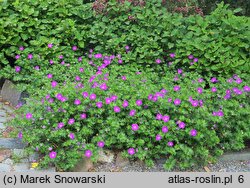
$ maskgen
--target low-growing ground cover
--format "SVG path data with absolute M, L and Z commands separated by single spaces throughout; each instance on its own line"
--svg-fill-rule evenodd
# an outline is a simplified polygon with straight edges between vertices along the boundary
M 249 138 L 249 81 L 239 75 L 233 75 L 229 78 L 217 77 L 208 78 L 194 72 L 186 72 L 180 68 L 176 69 L 176 64 L 169 62 L 163 66 L 160 59 L 155 59 L 156 66 L 161 66 L 161 71 L 156 72 L 152 69 L 142 70 L 121 62 L 122 55 L 106 55 L 90 50 L 88 58 L 75 56 L 76 46 L 72 46 L 72 53 L 59 55 L 52 60 L 34 61 L 41 64 L 39 67 L 17 66 L 13 69 L 21 79 L 30 70 L 30 77 L 35 79 L 32 86 L 28 86 L 31 98 L 26 105 L 18 105 L 17 117 L 12 123 L 19 126 L 20 130 L 19 137 L 29 144 L 29 151 L 39 151 L 43 156 L 39 164 L 44 167 L 54 163 L 59 169 L 66 170 L 71 169 L 83 155 L 94 160 L 98 158 L 98 150 L 103 148 L 124 150 L 124 156 L 131 158 L 138 158 L 145 161 L 149 166 L 153 165 L 153 160 L 163 156 L 167 156 L 165 168 L 170 169 L 176 165 L 185 168 L 214 161 L 226 150 L 236 150 L 244 148 L 244 140 Z M 27 57 L 20 52 L 20 64 L 26 59 L 32 63 L 35 53 Z M 197 58 L 191 55 L 185 58 L 192 60 L 195 64 Z M 52 50 L 55 44 L 48 44 L 48 49 Z M 174 60 L 176 54 L 172 53 L 168 55 Z

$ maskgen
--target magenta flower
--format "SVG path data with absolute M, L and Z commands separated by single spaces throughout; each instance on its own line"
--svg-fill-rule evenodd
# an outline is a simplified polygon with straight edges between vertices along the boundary
M 80 81 L 81 80 L 80 76 L 76 76 L 75 79 L 76 81 Z
M 172 98 L 168 98 L 168 102 L 171 102 L 172 100 Z
M 158 97 L 157 96 L 153 96 L 152 101 L 156 102 L 157 100 L 158 102 Z
M 180 129 L 184 129 L 186 125 L 184 122 L 180 122 L 178 126 L 179 126 Z
M 30 119 L 34 116 L 30 113 L 27 113 L 26 115 L 26 119 Z
M 161 62 L 161 60 L 160 59 L 156 59 L 155 63 L 156 62 L 158 64 L 162 63 Z
M 157 120 L 161 120 L 163 116 L 161 114 L 157 114 L 156 117 Z
M 188 57 L 188 59 L 192 60 L 194 57 L 194 56 L 190 54 Z
M 130 155 L 134 155 L 135 153 L 135 149 L 133 148 L 129 148 L 128 151 L 129 156 Z
M 108 88 L 106 84 L 107 83 L 104 83 L 100 85 L 100 89 L 105 90 L 109 89 Z
M 197 134 L 197 130 L 193 129 L 190 131 L 190 135 L 192 136 L 196 136 Z
M 192 106 L 196 107 L 199 106 L 199 101 L 198 100 L 194 100 L 192 101 L 191 102 Z
M 52 48 L 53 46 L 54 45 L 50 43 L 49 45 L 48 43 L 48 48 Z
M 98 59 L 98 58 L 102 58 L 102 54 L 95 54 L 94 57 Z
M 53 151 L 49 153 L 49 157 L 52 159 L 56 158 L 57 153 Z
M 97 143 L 98 147 L 103 148 L 105 145 L 104 141 L 100 141 Z
M 32 54 L 28 54 L 28 58 L 30 61 L 33 57 L 33 55 Z
M 237 78 L 235 82 L 238 84 L 241 84 L 242 82 L 242 81 L 239 77 L 238 80 Z
M 63 55 L 61 55 L 60 54 L 59 59 L 63 59 Z
M 178 74 L 182 74 L 183 70 L 182 72 L 182 69 L 178 69 L 177 72 Z
M 98 108 L 102 108 L 102 104 L 103 106 L 102 102 L 97 102 L 96 105 Z
M 82 57 L 78 57 L 78 62 L 81 62 L 82 61 Z
M 165 133 L 169 132 L 168 131 L 168 127 L 167 126 L 163 126 L 162 128 L 162 132 Z
M 47 77 L 48 78 L 50 79 L 54 76 L 52 74 L 48 74 Z
M 127 100 L 124 100 L 123 104 L 121 105 L 125 108 L 129 106 L 129 104 Z
M 128 50 L 130 49 L 129 46 L 125 46 L 125 49 Z
M 198 58 L 194 58 L 193 61 L 194 62 L 198 62 Z
M 87 92 L 83 92 L 82 95 L 85 99 L 86 98 L 88 97 L 88 93 Z
M 84 113 L 80 115 L 81 120 L 82 119 L 86 119 L 87 115 Z
M 116 106 L 114 108 L 114 112 L 119 113 L 120 111 L 120 107 Z
M 22 47 L 21 45 L 19 48 L 20 51 L 23 51 L 24 49 L 23 45 Z
M 215 77 L 213 77 L 213 79 L 212 77 L 210 81 L 213 83 L 218 82 L 217 78 Z
M 63 126 L 64 128 L 64 123 L 62 122 L 58 123 L 58 126 L 57 126 L 60 130 Z
M 122 80 L 126 80 L 126 76 L 121 76 Z
M 75 121 L 72 117 L 70 120 L 69 118 L 68 124 L 71 125 L 75 123 Z
M 85 156 L 88 158 L 89 158 L 93 155 L 92 154 L 91 150 L 86 150 L 85 152 Z
M 21 71 L 21 67 L 17 66 L 15 66 L 15 70 L 16 72 L 20 72 Z
M 136 110 L 131 110 L 129 114 L 130 116 L 134 116 L 136 114 Z
M 142 100 L 137 100 L 136 103 L 137 106 L 141 106 L 142 104 Z
M 217 88 L 216 87 L 212 87 L 211 90 L 212 92 L 216 92 L 217 90 Z
M 217 112 L 217 115 L 221 117 L 224 116 L 223 110 L 222 112 L 221 110 Z
M 199 78 L 198 81 L 200 83 L 204 81 L 203 78 Z
M 77 98 L 74 102 L 75 105 L 80 105 L 81 103 L 82 102 L 78 99 Z
M 72 133 L 69 134 L 70 139 L 74 140 L 75 139 L 75 135 Z
M 92 95 L 91 93 L 89 97 L 90 99 L 91 100 L 95 100 L 96 98 L 96 94 L 92 93 Z
M 166 144 L 170 147 L 173 147 L 174 145 L 175 144 L 171 141 L 170 141 Z
M 23 136 L 22 132 L 19 132 L 18 134 L 18 138 L 21 139 L 23 138 Z
M 172 58 L 176 57 L 175 56 L 174 52 L 173 54 L 172 52 L 169 56 Z
M 63 95 L 61 93 L 57 93 L 59 94 L 56 94 L 56 97 L 58 100 L 62 100 L 63 99 Z
M 248 86 L 244 86 L 243 89 L 245 92 L 250 92 L 250 87 Z
M 57 82 L 56 81 L 52 81 L 51 84 L 52 87 L 56 87 L 57 86 Z
M 20 55 L 18 54 L 14 57 L 17 59 L 21 58 L 20 57 Z
M 198 86 L 197 91 L 199 94 L 202 94 L 203 90 L 200 86 L 199 88 Z
M 174 88 L 174 91 L 179 91 L 180 90 L 180 86 L 176 85 L 178 86 L 174 86 L 173 90 Z
M 73 46 L 72 49 L 74 51 L 76 51 L 78 49 L 77 46 Z
M 116 101 L 118 97 L 116 95 L 112 95 L 114 96 L 111 96 L 111 101 Z
M 181 104 L 181 100 L 179 99 L 175 99 L 174 101 L 174 105 L 180 105 Z
M 160 92 L 163 94 L 166 94 L 168 91 L 166 89 L 162 89 Z
M 110 104 L 111 103 L 111 99 L 110 98 L 106 98 L 105 100 L 106 104 Z
M 157 134 L 155 138 L 157 140 L 155 141 L 160 141 L 162 139 L 161 135 Z
M 81 72 L 84 72 L 84 68 L 80 67 L 82 68 L 79 68 L 80 73 Z
M 122 64 L 123 60 L 121 59 L 119 59 L 118 62 L 120 64 Z
M 133 131 L 137 131 L 139 128 L 138 124 L 133 124 L 132 123 L 131 128 Z
M 148 95 L 148 100 L 152 100 L 153 99 L 153 95 L 151 94 Z
M 170 117 L 168 116 L 163 116 L 162 119 L 164 122 L 168 122 L 170 119 Z

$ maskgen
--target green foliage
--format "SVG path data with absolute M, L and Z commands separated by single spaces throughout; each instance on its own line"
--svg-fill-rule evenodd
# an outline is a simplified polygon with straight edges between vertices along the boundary
M 98 156 L 98 141 L 104 141 L 106 149 L 123 149 L 125 157 L 144 159 L 149 166 L 153 166 L 153 160 L 162 156 L 167 156 L 165 168 L 170 169 L 176 166 L 185 169 L 198 164 L 205 164 L 209 161 L 213 161 L 225 151 L 230 150 L 238 150 L 244 148 L 244 140 L 250 138 L 249 131 L 250 103 L 248 90 L 249 76 L 234 75 L 231 82 L 222 77 L 218 77 L 215 82 L 211 82 L 209 78 L 202 78 L 200 74 L 192 72 L 179 72 L 177 80 L 175 66 L 163 67 L 162 74 L 156 73 L 153 68 L 138 72 L 138 68 L 128 65 L 116 65 L 117 59 L 115 58 L 108 67 L 96 72 L 96 67 L 89 65 L 87 59 L 83 59 L 81 63 L 72 64 L 68 67 L 58 63 L 44 70 L 41 64 L 40 74 L 30 74 L 38 81 L 28 86 L 31 98 L 26 105 L 17 110 L 17 117 L 10 123 L 18 126 L 23 136 L 23 140 L 29 143 L 29 153 L 37 149 L 42 157 L 39 163 L 41 167 L 46 167 L 51 164 L 62 170 L 68 170 L 72 168 L 88 149 L 94 154 L 91 158 L 95 161 Z M 157 114 L 167 115 L 171 118 L 165 121 L 156 119 Z M 55 159 L 49 157 L 50 149 L 58 154 Z M 127 153 L 128 148 L 134 148 L 136 152 L 133 156 Z M 139 130 L 135 131 L 131 129 L 131 124 L 139 124 Z M 73 53 L 67 57 L 71 58 L 71 62 L 78 62 Z M 103 61 L 96 59 L 91 59 L 98 67 Z M 226 90 L 230 90 L 230 99 L 224 99 Z M 103 83 L 107 84 L 107 90 L 103 90 L 99 87 Z M 106 104 L 105 99 L 115 97 L 110 104 Z M 194 129 L 198 132 L 196 136 L 191 136 L 190 131 Z M 175 99 L 181 99 L 181 105 L 173 104 Z M 51 84 L 52 79 L 59 84 L 53 88 Z M 168 126 L 168 132 L 162 132 L 162 126 Z M 91 100 L 89 95 L 94 93 L 97 99 Z M 57 96 L 59 94 L 66 98 L 64 102 Z M 129 115 L 131 110 L 136 110 L 135 116 Z M 51 79 L 46 76 L 50 73 L 56 76 Z M 129 106 L 123 106 L 124 100 L 128 100 Z M 142 100 L 142 106 L 136 104 L 136 100 Z M 102 108 L 97 108 L 97 102 L 102 102 Z M 120 107 L 120 112 L 113 111 L 116 106 Z M 60 122 L 64 123 L 63 128 L 57 128 Z M 180 86 L 179 92 L 174 90 L 174 86 Z M 76 121 L 72 124 L 68 122 L 72 117 Z M 212 92 L 211 87 L 216 87 L 218 92 Z M 150 95 L 156 97 L 156 101 L 149 99 Z M 29 113 L 33 114 L 31 119 L 25 116 Z M 201 94 L 196 91 L 199 87 L 203 90 Z M 88 97 L 83 97 L 83 92 L 88 92 Z M 180 122 L 185 123 L 185 127 L 180 128 Z M 211 115 L 215 112 L 223 112 L 219 115 Z M 86 113 L 86 118 L 81 118 L 82 113 Z M 156 140 L 157 135 L 161 135 L 161 140 Z M 70 138 L 70 133 L 74 133 L 74 139 Z M 173 147 L 169 146 L 167 142 L 173 142 Z M 81 104 L 74 104 L 78 98 Z M 84 68 L 84 72 L 79 72 L 80 68 Z M 78 75 L 81 79 L 75 80 Z M 84 87 L 78 85 L 83 83 Z M 126 75 L 126 79 L 121 78 Z M 241 94 L 237 93 L 241 89 Z

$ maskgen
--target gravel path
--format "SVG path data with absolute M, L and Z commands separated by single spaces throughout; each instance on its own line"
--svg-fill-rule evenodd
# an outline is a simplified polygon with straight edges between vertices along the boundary
M 163 167 L 163 163 L 160 161 L 156 163 L 156 165 L 152 168 L 147 168 L 144 164 L 134 161 L 136 162 L 131 162 L 127 165 L 123 167 L 119 167 L 113 163 L 101 164 L 100 163 L 95 165 L 94 169 L 92 169 L 92 171 L 99 172 L 167 172 Z M 250 161 L 219 161 L 215 164 L 212 164 L 208 165 L 206 169 L 203 167 L 192 169 L 187 170 L 185 171 L 194 172 L 210 172 L 208 171 L 215 172 L 250 172 Z M 179 172 L 182 170 L 174 169 L 173 172 Z

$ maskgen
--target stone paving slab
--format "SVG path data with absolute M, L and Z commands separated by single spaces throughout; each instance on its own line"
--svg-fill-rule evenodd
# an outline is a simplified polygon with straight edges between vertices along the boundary
M 0 148 L 11 149 L 21 149 L 25 147 L 25 145 L 26 144 L 22 143 L 21 139 L 15 138 L 0 138 Z
M 0 163 L 0 172 L 10 172 L 11 170 L 11 165 Z

